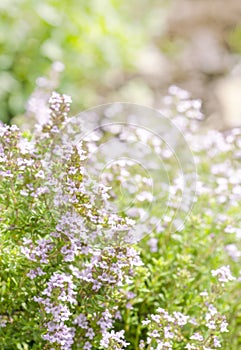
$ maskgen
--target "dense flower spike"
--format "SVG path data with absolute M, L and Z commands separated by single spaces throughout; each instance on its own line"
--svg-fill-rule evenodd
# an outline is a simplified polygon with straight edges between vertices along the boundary
M 70 105 L 72 102 L 72 100 L 70 96 L 66 95 L 61 95 L 55 92 L 53 92 L 52 95 L 49 100 L 50 115 L 52 122 L 56 121 L 57 119 L 60 123 L 64 121 L 65 121 L 68 115 L 68 113 L 70 110 Z

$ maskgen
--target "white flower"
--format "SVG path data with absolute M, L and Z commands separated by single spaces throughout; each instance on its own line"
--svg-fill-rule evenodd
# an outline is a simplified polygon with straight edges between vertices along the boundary
M 206 326 L 210 329 L 216 329 L 216 326 L 215 321 L 211 320 L 212 321 L 208 321 L 206 324 Z
M 227 328 L 228 324 L 226 320 L 223 320 L 220 326 L 220 332 L 223 332 L 221 333 L 225 332 L 229 332 L 229 330 Z
M 173 314 L 179 326 L 183 326 L 186 325 L 190 317 L 188 316 L 186 316 L 180 312 L 174 312 Z
M 166 326 L 165 328 L 164 326 L 164 337 L 168 339 L 168 338 L 173 339 L 174 337 L 174 333 L 169 331 L 171 330 L 171 327 L 170 326 Z
M 215 316 L 213 315 L 217 314 L 217 310 L 211 303 L 208 308 L 209 311 L 211 316 Z
M 142 323 L 143 325 L 147 325 L 152 321 L 148 320 L 143 320 Z
M 235 280 L 236 278 L 232 276 L 229 265 L 225 266 L 223 266 L 218 269 L 214 270 L 211 271 L 212 275 L 213 276 L 217 277 L 219 282 L 226 283 L 230 281 Z
M 193 345 L 188 343 L 185 347 L 185 349 L 190 350 L 194 350 L 197 348 Z
M 214 344 L 213 344 L 215 348 L 218 348 L 219 347 L 220 349 L 221 345 L 221 344 L 217 336 L 214 336 L 213 340 L 214 342 Z
M 203 336 L 199 333 L 197 332 L 193 334 L 190 338 L 190 339 L 199 341 L 203 341 Z

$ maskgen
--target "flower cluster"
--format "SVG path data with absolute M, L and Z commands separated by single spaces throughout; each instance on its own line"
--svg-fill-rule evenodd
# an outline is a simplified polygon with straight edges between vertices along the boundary
M 234 280 L 235 280 L 235 276 L 234 278 L 231 273 L 230 268 L 229 266 L 224 266 L 216 270 L 212 270 L 211 272 L 213 277 L 214 276 L 217 277 L 219 282 L 223 285 L 228 282 Z
M 195 314 L 195 318 L 192 314 L 186 315 L 179 311 L 175 311 L 171 313 L 162 308 L 158 308 L 156 314 L 151 314 L 147 319 L 142 321 L 142 325 L 148 328 L 146 344 L 148 345 L 148 349 L 171 350 L 176 348 L 176 346 L 182 346 L 183 349 L 194 350 L 204 350 L 221 348 L 221 341 L 220 339 L 223 333 L 229 332 L 226 317 L 220 314 L 214 305 L 209 301 L 214 297 L 214 293 L 210 299 L 210 295 L 206 291 L 200 293 L 200 297 L 199 312 Z M 142 339 L 139 346 L 141 350 L 145 348 L 145 341 Z

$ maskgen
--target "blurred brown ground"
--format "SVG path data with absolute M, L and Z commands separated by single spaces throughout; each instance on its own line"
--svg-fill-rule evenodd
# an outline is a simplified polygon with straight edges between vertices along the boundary
M 204 111 L 207 117 L 207 125 L 211 125 L 219 129 L 225 129 L 235 126 L 241 126 L 241 56 L 233 52 L 229 44 L 230 35 L 241 22 L 241 0 L 173 0 L 169 9 L 164 26 L 164 30 L 154 36 L 153 42 L 140 59 L 139 67 L 152 89 L 163 93 L 168 85 L 175 84 L 190 91 L 194 97 L 201 98 L 204 102 Z M 156 101 L 160 97 L 157 92 Z M 167 44 L 170 52 L 166 50 Z

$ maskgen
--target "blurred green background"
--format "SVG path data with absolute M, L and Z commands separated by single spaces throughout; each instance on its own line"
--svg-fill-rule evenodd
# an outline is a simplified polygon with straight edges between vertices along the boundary
M 241 123 L 241 104 L 232 97 L 241 94 L 241 2 L 236 0 L 212 0 L 211 5 L 209 0 L 123 0 L 61 0 L 0 0 L 0 119 L 8 123 L 14 116 L 21 119 L 27 107 L 27 101 L 37 85 L 39 90 L 50 91 L 54 89 L 73 96 L 73 113 L 92 106 L 117 100 L 134 102 L 159 107 L 159 102 L 169 85 L 175 84 L 192 92 L 193 96 L 203 98 L 205 113 L 215 125 L 226 127 Z M 62 62 L 66 69 L 61 64 L 55 62 Z
M 12 117 L 24 112 L 26 101 L 34 89 L 37 77 L 47 75 L 53 62 L 60 61 L 66 66 L 61 76 L 59 89 L 73 97 L 75 110 L 103 101 L 103 97 L 122 83 L 124 76 L 130 74 L 135 71 L 135 62 L 139 51 L 147 39 L 147 33 L 145 28 L 151 29 L 150 19 L 155 5 L 155 1 L 142 1 L 141 5 L 138 1 L 101 0 L 65 0 L 61 1 L 51 0 L 44 1 L 34 0 L 0 0 L 0 17 L 0 109 L 1 119 L 7 123 Z

